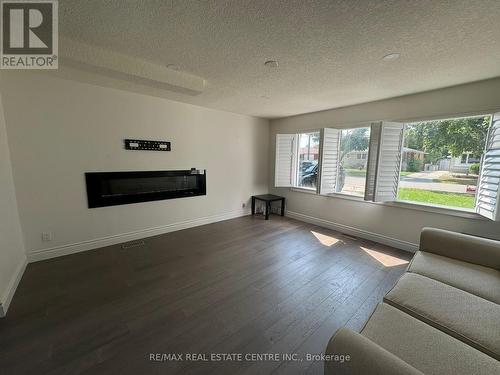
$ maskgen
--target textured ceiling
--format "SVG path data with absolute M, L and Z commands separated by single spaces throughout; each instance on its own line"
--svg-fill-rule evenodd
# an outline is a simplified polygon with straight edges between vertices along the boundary
M 166 95 L 172 99 L 217 109 L 264 117 L 274 118 L 354 104 L 423 91 L 500 76 L 500 0 L 397 0 L 392 1 L 374 0 L 317 1 L 237 0 L 226 1 L 164 0 L 160 1 L 114 0 L 101 1 L 59 0 L 59 28 L 64 36 L 162 65 L 175 64 L 183 71 L 206 79 L 206 90 L 195 97 L 172 92 Z M 397 61 L 383 62 L 381 56 L 396 51 L 402 55 Z M 262 64 L 269 59 L 278 59 L 279 68 L 271 70 Z

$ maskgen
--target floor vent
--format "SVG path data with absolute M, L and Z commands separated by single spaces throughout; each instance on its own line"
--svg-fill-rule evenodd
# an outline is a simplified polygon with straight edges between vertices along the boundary
M 126 243 L 122 245 L 122 249 L 128 249 L 130 248 L 143 246 L 145 245 L 145 241 L 141 240 L 137 240 L 139 241 L 134 241 Z

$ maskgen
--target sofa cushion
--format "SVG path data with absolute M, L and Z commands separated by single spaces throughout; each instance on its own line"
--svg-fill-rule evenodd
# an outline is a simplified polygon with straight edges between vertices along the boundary
M 500 360 L 500 305 L 451 286 L 415 273 L 406 273 L 400 279 L 394 288 L 384 297 L 384 301 L 417 318 L 499 360 Z
M 442 282 L 476 295 L 493 302 L 500 304 L 500 271 L 490 268 L 461 261 L 422 251 L 418 251 L 411 262 L 408 271 L 416 273 Z
M 359 374 L 382 375 L 423 375 L 422 373 L 383 348 L 362 335 L 347 328 L 340 328 L 331 339 L 325 352 L 326 357 L 324 371 L 324 375 L 346 375 Z M 349 356 L 349 359 L 344 361 L 338 360 L 340 355 Z
M 500 362 L 482 352 L 403 312 L 385 303 L 378 305 L 375 311 L 362 331 L 363 335 L 425 374 L 474 374 L 478 375 L 485 374 L 500 374 Z
M 499 241 L 450 231 L 434 228 L 423 228 L 420 237 L 420 250 L 478 265 L 495 269 L 500 271 L 500 248 Z

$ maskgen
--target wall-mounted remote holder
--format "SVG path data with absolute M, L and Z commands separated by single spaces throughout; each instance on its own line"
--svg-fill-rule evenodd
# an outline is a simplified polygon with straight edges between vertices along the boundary
M 137 150 L 158 151 L 171 151 L 171 143 L 167 141 L 140 140 L 126 139 L 124 141 L 125 145 L 125 149 L 130 150 Z

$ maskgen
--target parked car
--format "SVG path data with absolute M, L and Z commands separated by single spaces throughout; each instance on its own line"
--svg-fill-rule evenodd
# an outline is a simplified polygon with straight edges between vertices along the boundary
M 300 180 L 300 186 L 305 187 L 313 187 L 313 188 L 317 186 L 318 168 L 317 164 L 310 166 L 305 172 L 304 171 Z M 338 192 L 342 191 L 345 181 L 346 174 L 344 168 L 340 165 L 339 173 L 337 178 L 337 182 L 336 191 Z
M 319 163 L 315 160 L 303 160 L 305 161 L 301 161 L 300 164 L 299 168 L 301 173 L 304 174 L 306 170 L 318 164 Z
M 317 185 L 318 166 L 317 163 L 313 165 L 312 165 L 303 172 L 300 182 L 300 186 L 307 187 L 316 187 Z

